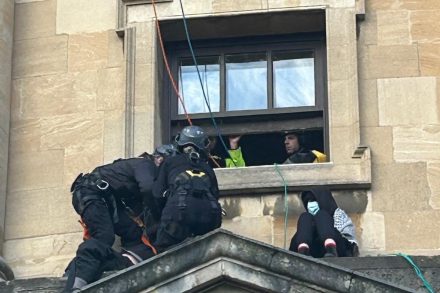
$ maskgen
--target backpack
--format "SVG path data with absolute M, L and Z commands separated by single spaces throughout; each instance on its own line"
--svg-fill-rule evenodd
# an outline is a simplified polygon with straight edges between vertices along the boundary
M 204 172 L 198 169 L 187 169 L 176 176 L 172 185 L 173 187 L 172 193 L 178 197 L 178 207 L 181 211 L 186 209 L 187 205 L 186 201 L 188 196 L 196 198 L 205 199 L 210 201 L 213 212 L 219 211 L 217 200 L 212 193 L 211 190 L 212 185 L 210 177 Z

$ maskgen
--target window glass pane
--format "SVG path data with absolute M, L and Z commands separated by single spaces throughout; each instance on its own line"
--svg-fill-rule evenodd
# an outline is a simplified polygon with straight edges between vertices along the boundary
M 314 67 L 313 53 L 278 52 L 273 54 L 273 66 L 274 108 L 290 107 L 311 106 L 315 106 L 315 90 Z
M 186 109 L 188 113 L 207 113 L 209 111 L 204 98 L 202 89 L 196 67 L 191 58 L 186 58 L 179 61 L 179 91 L 181 96 L 184 101 Z M 206 96 L 212 112 L 218 112 L 220 107 L 220 71 L 219 56 L 215 57 L 202 57 L 197 59 L 198 66 Z M 178 100 L 178 114 L 184 114 L 182 103 Z
M 243 54 L 229 55 L 225 56 L 226 66 L 226 111 L 239 110 L 244 110 L 267 109 L 267 58 L 265 53 L 259 53 L 257 54 Z

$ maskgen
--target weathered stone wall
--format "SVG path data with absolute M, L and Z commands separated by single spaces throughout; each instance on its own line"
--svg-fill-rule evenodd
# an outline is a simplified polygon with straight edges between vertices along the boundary
M 127 7 L 126 23 L 134 29 L 135 45 L 133 64 L 128 64 L 124 58 L 130 48 L 123 49 L 123 42 L 115 33 L 117 16 L 116 1 L 100 0 L 16 0 L 10 142 L 6 222 L 4 254 L 19 277 L 60 275 L 81 239 L 77 218 L 70 204 L 69 185 L 77 174 L 127 153 L 125 132 L 126 88 L 130 81 L 134 95 L 134 153 L 151 149 L 159 140 L 155 116 L 156 96 L 162 78 L 158 66 L 161 56 L 158 52 L 151 4 Z M 372 189 L 337 190 L 336 199 L 352 216 L 357 228 L 363 254 L 376 254 L 400 251 L 418 254 L 438 254 L 440 247 L 440 230 L 436 226 L 440 219 L 440 150 L 440 129 L 438 103 L 440 96 L 440 32 L 436 24 L 440 14 L 439 1 L 367 0 L 365 21 L 359 23 L 359 34 L 356 38 L 355 5 L 355 0 L 235 0 L 196 0 L 184 2 L 188 16 L 271 11 L 320 7 L 327 2 L 328 61 L 331 138 L 331 157 L 336 167 L 355 166 L 351 156 L 359 141 L 372 149 Z M 281 247 L 284 243 L 284 201 L 282 192 L 269 195 L 229 196 L 221 200 L 228 212 L 223 228 Z M 302 209 L 296 193 L 289 192 L 288 203 L 287 246 L 296 228 L 296 220 Z M 181 14 L 178 1 L 157 4 L 160 17 L 177 17 Z M 126 68 L 134 65 L 135 80 L 126 81 Z M 364 168 L 354 168 L 357 172 L 362 173 Z
M 439 183 L 440 135 L 440 112 L 439 108 L 440 94 L 440 31 L 437 23 L 440 16 L 440 1 L 370 0 L 366 3 L 366 20 L 360 24 L 360 34 L 358 43 L 359 65 L 361 141 L 371 147 L 373 170 L 371 197 L 371 210 L 362 216 L 362 228 L 370 247 L 363 248 L 386 252 L 402 251 L 418 254 L 438 254 L 440 250 L 440 230 L 436 224 L 440 219 L 440 187 Z M 371 234 L 381 238 L 380 242 L 370 243 Z M 376 225 L 385 228 L 379 233 L 375 230 Z
M 14 9 L 14 0 L 6 0 L 0 2 L 0 69 L 0 252 L 2 246 L 4 235 L 5 214 L 6 194 L 8 157 L 9 137 L 10 114 L 11 86 L 12 55 L 13 39 Z
M 70 185 L 79 172 L 89 171 L 96 166 L 124 155 L 125 67 L 123 51 L 123 42 L 116 34 L 116 1 L 98 0 L 76 1 L 64 0 L 16 0 L 14 44 L 9 169 L 4 254 L 18 276 L 60 275 L 66 264 L 73 255 L 81 238 L 81 228 L 77 222 L 78 218 L 71 206 Z

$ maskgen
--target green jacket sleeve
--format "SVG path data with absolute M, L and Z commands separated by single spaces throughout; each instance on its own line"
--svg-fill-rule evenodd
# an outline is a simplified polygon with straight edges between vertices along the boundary
M 236 167 L 242 167 L 246 166 L 242 153 L 241 148 L 240 146 L 238 149 L 234 150 L 230 150 L 228 151 L 231 158 L 227 158 L 225 159 L 225 163 L 227 168 Z M 232 157 L 232 161 L 231 159 Z

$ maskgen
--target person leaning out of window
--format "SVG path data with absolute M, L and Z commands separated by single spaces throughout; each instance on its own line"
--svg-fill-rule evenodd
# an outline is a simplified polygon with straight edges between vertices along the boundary
M 245 167 L 246 165 L 241 149 L 240 145 L 239 147 L 239 142 L 241 138 L 241 135 L 233 135 L 228 137 L 229 141 L 230 149 L 228 150 L 229 156 L 229 157 L 225 159 L 225 164 L 227 168 L 234 167 Z
M 284 138 L 285 150 L 288 156 L 283 164 L 290 164 L 313 163 L 322 163 L 327 161 L 326 155 L 316 150 L 309 150 L 303 146 L 303 139 L 301 135 L 297 132 L 286 132 Z M 239 142 L 242 135 L 238 136 L 229 136 L 230 149 L 228 150 L 230 158 L 225 158 L 225 164 L 227 168 L 234 167 L 242 167 L 246 166 L 246 165 Z
M 212 152 L 217 144 L 217 137 L 210 137 L 210 141 L 209 150 L 211 159 L 210 163 L 214 161 L 216 162 L 210 165 L 213 167 L 224 167 L 228 168 L 235 167 L 245 167 L 246 165 L 241 149 L 239 142 L 242 136 L 240 135 L 232 135 L 228 137 L 229 142 L 228 153 L 229 154 L 223 153 L 221 155 L 213 154 Z
M 297 132 L 286 132 L 284 139 L 285 150 L 288 155 L 287 159 L 285 160 L 283 164 L 288 164 L 311 163 L 321 163 L 327 161 L 326 155 L 316 150 L 309 150 L 304 147 L 303 144 L 301 135 Z

